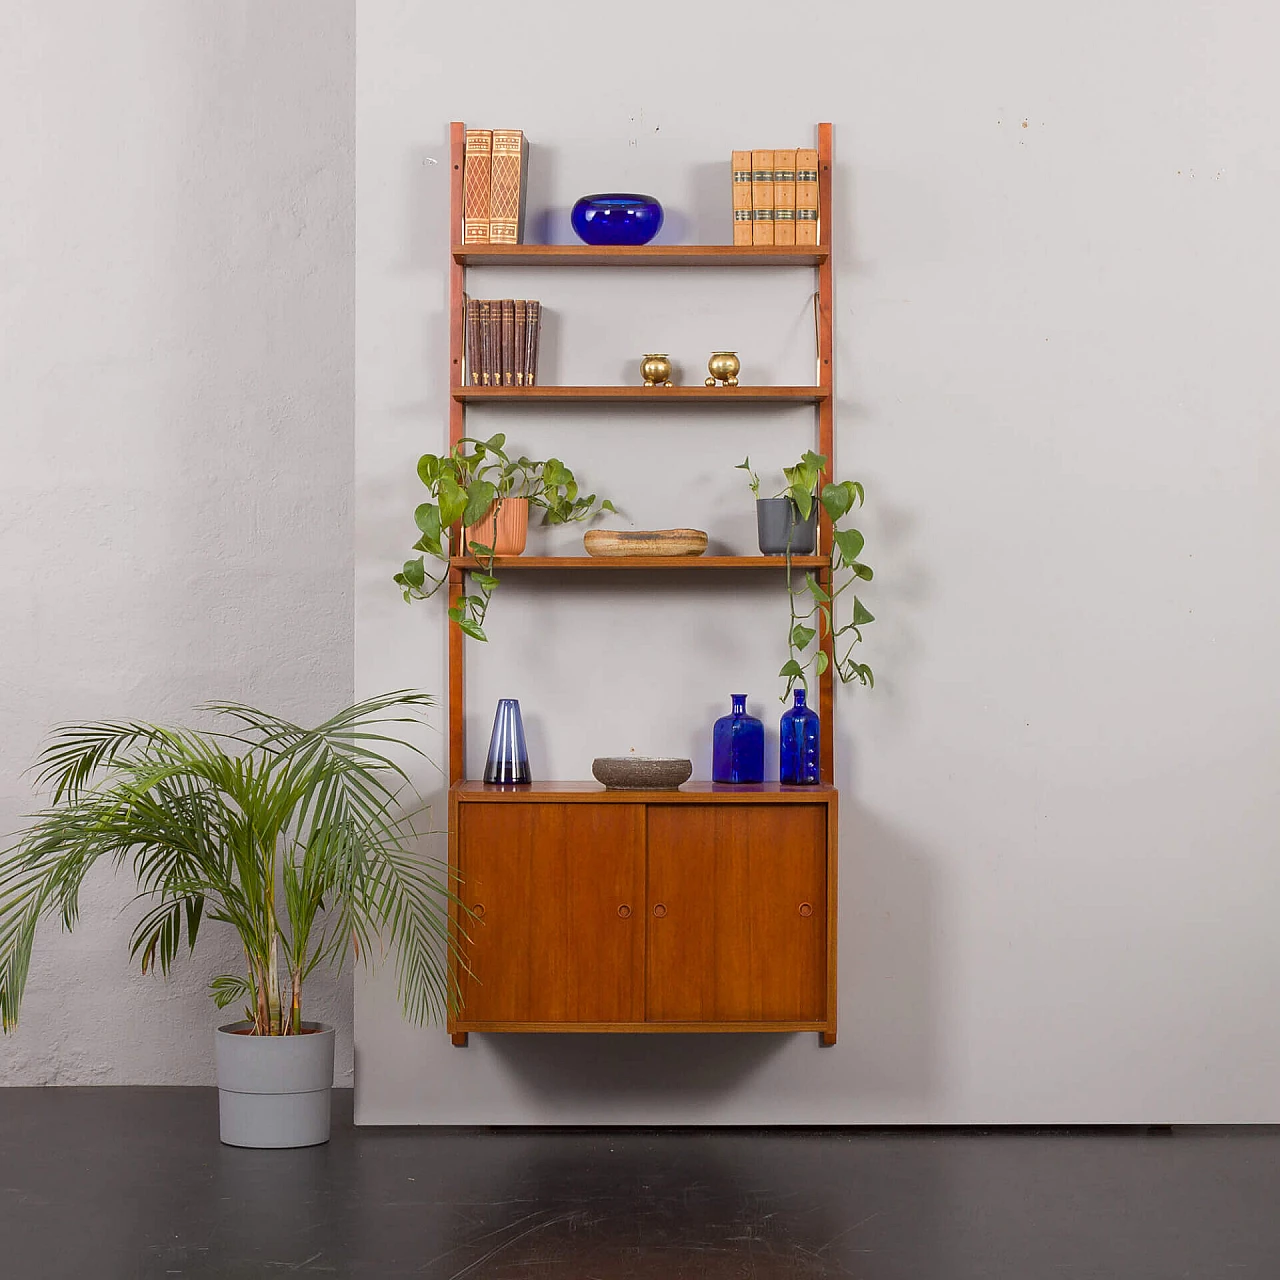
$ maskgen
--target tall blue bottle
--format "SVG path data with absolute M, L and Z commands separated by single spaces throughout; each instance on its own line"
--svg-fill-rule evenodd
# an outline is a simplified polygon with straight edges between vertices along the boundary
M 747 694 L 732 694 L 732 714 L 719 718 L 715 723 L 713 733 L 712 779 L 716 783 L 758 783 L 763 781 L 764 765 L 764 728 L 760 720 L 747 714 L 745 705 Z
M 818 784 L 820 780 L 820 722 L 818 714 L 806 705 L 806 695 L 803 688 L 795 688 L 794 693 L 794 707 L 783 713 L 780 722 L 779 742 L 780 750 L 780 782 L 790 785 L 805 785 Z

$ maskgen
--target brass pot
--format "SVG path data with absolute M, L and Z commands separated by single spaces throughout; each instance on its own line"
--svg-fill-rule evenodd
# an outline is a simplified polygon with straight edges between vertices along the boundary
M 670 379 L 672 369 L 671 361 L 666 354 L 655 353 L 645 355 L 642 360 L 640 370 L 646 386 L 672 386 Z
M 736 353 L 731 351 L 714 352 L 708 362 L 709 373 L 713 375 L 705 380 L 705 385 L 709 387 L 718 385 L 737 386 L 740 362 Z

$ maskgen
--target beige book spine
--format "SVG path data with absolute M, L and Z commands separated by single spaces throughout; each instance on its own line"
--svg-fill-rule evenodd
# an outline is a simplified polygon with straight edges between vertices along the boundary
M 774 151 L 774 215 L 773 224 L 775 245 L 792 245 L 796 243 L 795 227 L 796 191 L 795 166 L 796 151 Z
M 464 204 L 462 238 L 463 244 L 486 243 L 490 242 L 490 198 L 492 134 L 490 130 L 466 130 L 464 157 Z
M 494 130 L 492 134 L 492 149 L 490 211 L 491 224 L 490 237 L 492 243 L 516 244 L 521 242 L 521 216 L 527 167 L 527 147 L 522 130 Z
M 817 245 L 819 241 L 819 224 L 818 220 L 819 202 L 818 154 L 816 149 L 801 149 L 796 151 L 795 168 L 796 197 L 795 218 L 795 244 L 800 245 Z
M 733 151 L 731 164 L 733 226 L 733 242 L 735 246 L 752 244 L 752 180 L 750 151 Z
M 774 244 L 773 233 L 774 188 L 772 151 L 752 151 L 752 198 L 753 212 L 752 227 L 753 231 L 752 240 L 753 245 L 770 245 Z

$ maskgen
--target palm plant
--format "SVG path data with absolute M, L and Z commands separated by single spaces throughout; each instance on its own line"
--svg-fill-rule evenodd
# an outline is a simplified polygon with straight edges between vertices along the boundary
M 37 784 L 51 788 L 52 800 L 0 857 L 0 1017 L 7 1032 L 17 1021 L 38 925 L 56 915 L 68 931 L 77 923 L 84 877 L 101 858 L 132 870 L 145 910 L 131 936 L 131 954 L 147 970 L 167 974 L 184 946 L 193 951 L 204 918 L 233 925 L 243 944 L 246 972 L 216 976 L 210 986 L 219 1009 L 245 997 L 254 1035 L 290 1035 L 302 1032 L 302 983 L 324 961 L 340 968 L 351 950 L 367 959 L 384 943 L 395 952 L 399 994 L 406 1015 L 419 1023 L 456 1003 L 456 991 L 447 976 L 449 882 L 447 868 L 413 850 L 421 804 L 401 813 L 401 797 L 414 794 L 406 772 L 386 752 L 403 748 L 424 754 L 388 726 L 419 724 L 435 699 L 424 693 L 400 691 L 362 701 L 311 729 L 234 702 L 206 706 L 227 729 L 200 731 L 135 722 L 69 724 L 56 730 L 35 765 Z

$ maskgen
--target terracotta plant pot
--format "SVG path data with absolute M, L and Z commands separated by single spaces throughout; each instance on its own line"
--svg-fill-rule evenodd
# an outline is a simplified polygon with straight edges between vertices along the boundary
M 527 499 L 506 498 L 498 505 L 496 518 L 492 507 L 477 524 L 465 528 L 464 541 L 469 555 L 471 542 L 476 541 L 486 546 L 492 545 L 496 556 L 517 556 L 523 554 L 527 540 L 529 504 Z

